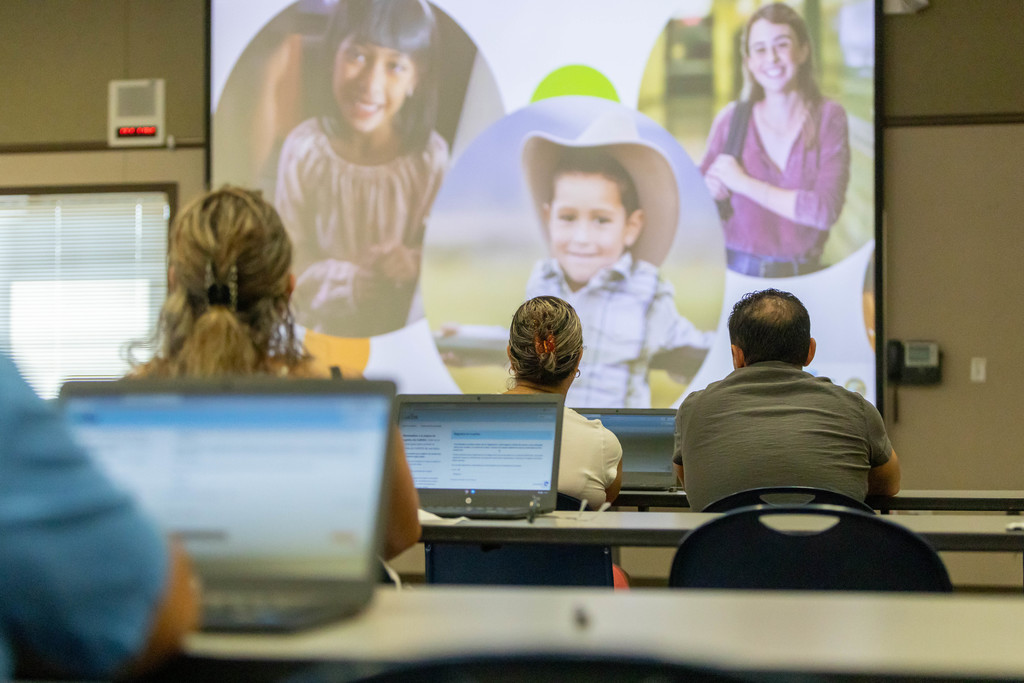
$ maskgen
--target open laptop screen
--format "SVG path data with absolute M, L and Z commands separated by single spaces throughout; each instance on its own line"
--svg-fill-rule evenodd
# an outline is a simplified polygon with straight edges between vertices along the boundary
M 181 537 L 205 576 L 218 571 L 300 577 L 362 576 L 370 573 L 379 540 L 378 520 L 394 387 L 388 383 L 284 382 L 240 385 L 231 390 L 194 384 L 172 385 L 166 382 L 133 381 L 113 383 L 71 383 L 62 394 L 65 412 L 76 436 L 114 481 L 133 495 L 166 530 Z
M 674 478 L 671 462 L 674 446 L 675 410 L 657 409 L 587 409 L 581 408 L 576 411 L 588 419 L 599 419 L 605 427 L 614 433 L 622 446 L 624 472 L 650 473 L 665 474 L 671 482 Z
M 519 491 L 550 492 L 555 486 L 561 405 L 556 399 L 546 400 L 523 396 L 401 396 L 398 409 L 400 429 L 417 489 Z

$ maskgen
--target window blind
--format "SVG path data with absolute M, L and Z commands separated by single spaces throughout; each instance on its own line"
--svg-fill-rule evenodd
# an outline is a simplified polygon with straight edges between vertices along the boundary
M 128 345 L 147 341 L 153 331 L 166 293 L 166 248 L 170 207 L 168 194 L 162 191 L 0 195 L 0 349 L 16 362 L 27 382 L 44 398 L 54 398 L 63 382 L 72 378 L 118 378 L 129 370 Z M 134 357 L 142 362 L 153 352 L 146 344 L 134 350 Z

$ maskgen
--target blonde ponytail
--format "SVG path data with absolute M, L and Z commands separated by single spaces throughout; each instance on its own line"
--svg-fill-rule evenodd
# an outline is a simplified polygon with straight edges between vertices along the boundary
M 250 374 L 261 369 L 259 356 L 248 330 L 228 308 L 217 306 L 209 309 L 195 321 L 192 332 L 184 341 L 175 366 L 175 374 L 180 376 L 208 377 L 227 374 Z
M 191 202 L 174 221 L 169 238 L 169 289 L 156 332 L 156 354 L 153 360 L 135 370 L 137 376 L 212 376 L 228 374 L 268 373 L 280 368 L 287 372 L 309 361 L 309 356 L 295 338 L 294 321 L 289 303 L 292 250 L 290 240 L 276 211 L 257 192 L 227 186 Z

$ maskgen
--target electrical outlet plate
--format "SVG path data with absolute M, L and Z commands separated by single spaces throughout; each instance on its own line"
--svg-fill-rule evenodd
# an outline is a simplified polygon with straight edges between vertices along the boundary
M 985 357 L 974 357 L 971 359 L 970 374 L 970 378 L 972 382 L 980 383 L 986 381 L 987 369 L 987 362 Z

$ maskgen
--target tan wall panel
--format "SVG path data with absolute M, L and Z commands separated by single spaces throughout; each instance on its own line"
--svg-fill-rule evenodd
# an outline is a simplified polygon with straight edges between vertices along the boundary
M 205 56 L 206 52 L 205 31 L 205 0 L 134 0 L 128 3 L 128 17 L 127 78 L 165 78 L 166 124 L 168 134 L 175 136 L 179 142 L 187 140 L 201 141 L 205 139 Z
M 180 207 L 203 190 L 204 176 L 204 150 L 198 149 L 166 150 L 148 150 L 0 155 L 0 186 L 11 187 L 54 185 L 73 185 L 162 183 L 173 182 L 178 184 L 178 198 Z
M 138 78 L 165 78 L 166 113 L 168 132 L 180 140 L 199 141 L 205 140 L 205 0 L 3 0 L 0 4 L 0 88 L 0 145 L 18 145 L 102 142 L 106 140 L 108 81 L 115 79 Z
M 885 136 L 886 255 L 888 320 L 886 334 L 889 338 L 937 340 L 944 352 L 943 383 L 933 387 L 903 387 L 898 390 L 898 422 L 892 422 L 892 405 L 888 411 L 891 437 L 903 463 L 905 488 L 1024 489 L 1024 427 L 1020 404 L 1024 389 L 1024 363 L 1020 362 L 1024 329 L 1020 308 L 1024 295 L 1024 252 L 1020 245 L 1024 199 L 1021 151 L 1024 147 L 1024 125 L 889 129 Z M 969 382 L 970 358 L 975 356 L 988 358 L 988 381 L 980 384 Z
M 121 0 L 3 0 L 0 4 L 0 100 L 0 144 L 27 144 L 106 140 L 107 98 L 108 80 L 125 78 L 125 3 Z
M 887 116 L 921 116 L 1004 113 L 1024 113 L 1024 89 L 1021 85 L 1024 65 L 1024 3 L 1020 0 L 933 0 L 929 7 L 917 14 L 885 17 L 883 25 L 884 81 L 884 111 Z

